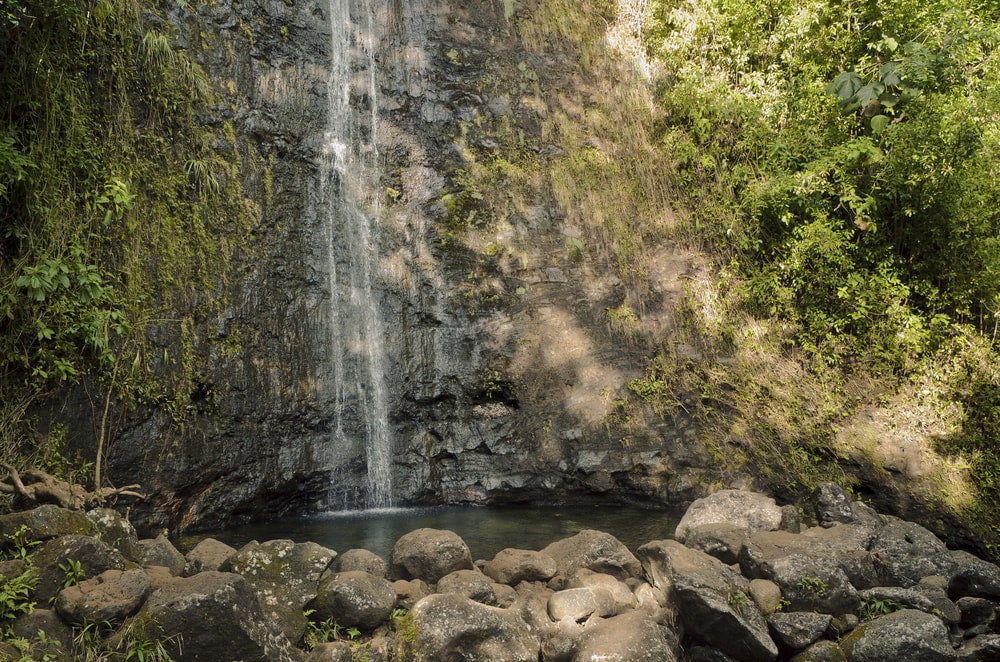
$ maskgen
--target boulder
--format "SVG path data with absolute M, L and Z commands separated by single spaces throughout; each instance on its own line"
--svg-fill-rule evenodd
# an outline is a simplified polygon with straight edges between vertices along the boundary
M 441 578 L 437 583 L 436 592 L 456 594 L 484 604 L 496 604 L 497 597 L 490 579 L 482 573 L 476 570 L 457 570 Z
M 600 589 L 607 592 L 613 602 L 613 610 L 610 615 L 620 614 L 627 610 L 632 609 L 636 606 L 636 598 L 632 591 L 627 584 L 607 574 L 594 572 L 581 567 L 568 581 L 566 587 L 570 589 L 575 588 L 581 588 Z
M 393 548 L 390 563 L 391 577 L 398 579 L 419 579 L 432 584 L 447 574 L 456 570 L 473 569 L 471 554 L 467 545 L 459 536 L 451 531 L 423 528 L 411 532 L 398 539 Z
M 767 623 L 757 607 L 744 593 L 745 580 L 715 558 L 697 550 L 688 548 L 676 541 L 656 541 L 640 547 L 638 552 L 648 576 L 656 578 L 656 584 L 669 584 L 686 634 L 722 651 L 737 660 L 757 661 L 775 659 L 778 651 L 767 630 Z
M 303 612 L 305 605 L 316 597 L 320 579 L 336 556 L 335 552 L 313 542 L 295 543 L 290 540 L 275 540 L 262 543 L 252 542 L 228 558 L 221 566 L 221 571 L 239 573 L 251 584 L 259 599 L 263 610 L 271 616 L 288 639 L 294 643 L 302 637 L 309 623 Z
M 397 596 L 397 601 L 400 606 L 406 609 L 411 609 L 417 601 L 431 594 L 430 588 L 426 583 L 421 580 L 397 580 L 391 583 L 393 588 Z
M 736 563 L 748 537 L 746 528 L 728 523 L 718 523 L 716 524 L 706 524 L 694 527 L 689 530 L 684 542 L 686 546 L 705 552 L 717 558 L 724 563 L 729 564 Z
M 961 614 L 960 619 L 961 626 L 967 628 L 979 625 L 992 625 L 996 617 L 996 610 L 993 602 L 984 598 L 967 597 L 963 597 L 956 602 Z
M 143 568 L 151 587 L 151 590 L 156 590 L 178 579 L 178 576 L 173 575 L 168 568 L 161 566 L 148 566 Z
M 833 617 L 828 614 L 821 614 L 813 612 L 777 612 L 768 617 L 768 623 L 776 641 L 788 649 L 798 651 L 805 649 L 822 637 L 830 625 Z
M 556 621 L 568 620 L 577 622 L 585 620 L 592 615 L 603 616 L 613 616 L 616 612 L 613 599 L 607 590 L 598 588 L 572 588 L 555 592 L 549 597 L 547 608 L 549 616 Z
M 550 625 L 543 629 L 541 636 L 540 651 L 543 662 L 570 662 L 576 649 L 584 627 L 574 620 L 566 619 Z
M 817 520 L 820 525 L 826 527 L 839 523 L 849 523 L 854 521 L 854 515 L 852 507 L 852 499 L 842 487 L 834 483 L 826 482 L 817 486 L 812 495 L 812 500 Z
M 758 607 L 764 615 L 768 615 L 777 611 L 781 604 L 782 597 L 780 587 L 772 581 L 763 579 L 754 579 L 749 582 L 748 593 Z
M 205 571 L 218 571 L 226 561 L 238 551 L 226 544 L 212 538 L 206 538 L 200 542 L 185 555 L 185 562 L 184 576 L 189 577 Z
M 915 585 L 923 578 L 933 575 L 943 575 L 950 578 L 953 574 L 954 564 L 952 557 L 944 543 L 928 530 L 912 522 L 907 522 L 891 516 L 885 516 L 886 523 L 876 534 L 869 546 L 883 564 L 884 585 L 894 585 L 908 587 Z
M 37 603 L 46 604 L 61 590 L 66 582 L 70 560 L 78 564 L 83 578 L 93 578 L 110 569 L 125 570 L 125 560 L 121 554 L 96 537 L 77 535 L 66 535 L 51 540 L 42 545 L 33 557 L 33 564 L 38 570 L 38 581 L 32 596 Z
M 495 600 L 494 605 L 505 608 L 513 605 L 517 598 L 517 594 L 514 588 L 505 584 L 492 583 L 490 587 L 494 590 Z
M 968 640 L 956 651 L 956 662 L 993 662 L 1000 659 L 1000 634 L 984 634 Z
M 807 649 L 792 658 L 792 662 L 848 662 L 848 658 L 842 649 L 835 641 L 823 640 L 814 644 Z
M 571 537 L 555 542 L 540 551 L 551 557 L 556 563 L 558 574 L 568 577 L 582 567 L 593 571 L 608 574 L 622 580 L 631 577 L 640 577 L 642 569 L 641 564 L 625 545 L 609 534 L 593 530 L 584 530 Z
M 846 545 L 826 545 L 822 538 L 779 531 L 751 535 L 740 557 L 740 566 L 745 576 L 756 579 L 769 579 L 778 585 L 791 610 L 798 611 L 816 611 L 836 615 L 856 611 L 859 601 L 856 590 L 841 566 L 847 565 L 856 574 L 860 574 L 854 564 L 859 558 L 867 558 L 867 552 L 851 549 Z
M 788 504 L 781 507 L 782 519 L 779 529 L 785 531 L 793 533 L 800 533 L 802 525 L 801 519 L 802 519 L 800 511 L 795 505 Z
M 526 624 L 530 632 L 536 634 L 547 630 L 551 626 L 552 621 L 548 613 L 548 601 L 554 591 L 545 585 L 535 582 L 522 582 L 515 587 L 516 599 L 510 610 L 515 611 Z
M 588 662 L 599 659 L 603 662 L 672 662 L 678 659 L 674 649 L 663 635 L 660 626 L 646 614 L 635 611 L 605 619 L 600 619 L 584 628 L 571 660 L 575 662 Z
M 96 577 L 61 590 L 55 599 L 55 610 L 69 623 L 79 625 L 89 622 L 94 623 L 108 622 L 118 623 L 137 612 L 151 591 L 151 585 L 145 572 L 141 568 L 124 571 L 112 569 L 104 572 Z
M 674 539 L 684 543 L 691 529 L 708 524 L 728 524 L 743 529 L 747 535 L 760 531 L 773 531 L 780 528 L 782 521 L 782 511 L 772 498 L 758 493 L 739 490 L 722 490 L 703 498 L 695 500 L 684 514 L 677 526 Z
M 388 577 L 388 563 L 378 555 L 368 550 L 362 549 L 352 549 L 345 552 L 338 557 L 337 568 L 337 572 L 359 571 L 381 577 Z
M 141 563 L 148 566 L 162 566 L 168 568 L 171 574 L 175 576 L 181 576 L 184 572 L 186 561 L 184 557 L 165 536 L 162 534 L 154 539 L 144 539 L 137 542 L 143 550 L 143 555 Z
M 412 617 L 412 631 L 397 639 L 395 652 L 398 659 L 412 660 L 416 662 L 436 662 L 442 660 L 480 660 L 494 662 L 538 662 L 539 644 L 516 611 L 487 606 L 453 594 L 436 594 L 419 601 L 410 613 Z
M 956 551 L 949 554 L 952 567 L 948 588 L 948 593 L 954 600 L 963 597 L 976 597 L 989 599 L 996 602 L 1000 600 L 1000 567 L 962 551 Z
M 97 536 L 111 547 L 118 550 L 128 560 L 137 564 L 143 564 L 143 548 L 139 546 L 137 534 L 132 524 L 116 511 L 109 508 L 96 508 L 87 512 L 86 516 L 94 525 L 97 532 Z
M 686 647 L 685 652 L 687 662 L 735 662 L 732 658 L 721 651 L 713 647 L 701 645 L 694 645 Z
M 59 507 L 51 504 L 45 504 L 31 510 L 0 515 L 0 550 L 8 550 L 10 543 L 9 536 L 13 535 L 23 526 L 28 528 L 30 540 L 42 542 L 66 535 L 90 536 L 96 534 L 96 528 L 83 512 Z
M 929 612 L 935 614 L 945 622 L 949 626 L 957 624 L 963 615 L 958 607 L 948 596 L 944 588 L 928 585 L 924 585 L 922 581 L 915 589 L 930 602 L 932 606 Z
M 861 603 L 861 610 L 865 609 L 867 605 L 875 605 L 880 604 L 887 605 L 894 604 L 897 608 L 905 608 L 916 609 L 932 614 L 937 608 L 934 602 L 917 590 L 898 587 L 877 587 L 858 592 Z
M 389 581 L 384 578 L 359 571 L 348 571 L 325 577 L 320 581 L 317 594 L 309 605 L 315 612 L 312 619 L 319 621 L 332 619 L 338 624 L 345 627 L 356 627 L 363 630 L 372 630 L 387 621 L 396 603 L 396 593 Z
M 353 662 L 354 658 L 354 648 L 350 642 L 343 641 L 321 643 L 314 647 L 306 659 L 306 662 Z
M 36 608 L 31 613 L 20 615 L 11 627 L 12 635 L 28 640 L 31 649 L 32 659 L 45 660 L 69 660 L 73 647 L 73 632 L 70 626 L 65 623 L 54 610 Z M 39 632 L 43 632 L 45 636 L 45 641 L 39 640 Z M 23 658 L 19 655 L 10 659 L 19 661 Z M 0 659 L 7 659 L 1 653 Z
M 242 660 L 246 662 L 294 662 L 300 655 L 262 612 L 252 587 L 240 574 L 206 571 L 193 576 L 178 580 L 153 592 L 133 622 L 137 639 L 159 640 L 164 643 L 175 662 L 202 662 L 208 660 Z
M 860 662 L 894 660 L 908 660 L 930 662 L 953 660 L 954 654 L 945 624 L 937 617 L 918 610 L 904 609 L 881 617 L 861 625 L 840 641 L 840 645 L 850 662 Z
M 499 583 L 515 586 L 522 581 L 548 581 L 559 571 L 554 559 L 546 553 L 534 551 L 508 548 L 497 553 L 492 560 L 486 563 L 482 569 L 484 573 Z

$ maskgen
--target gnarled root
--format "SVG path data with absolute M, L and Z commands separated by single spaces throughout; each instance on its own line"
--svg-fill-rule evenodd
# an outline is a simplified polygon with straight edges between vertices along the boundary
M 23 476 L 11 465 L 0 462 L 0 467 L 7 471 L 7 476 L 0 479 L 0 493 L 13 494 L 18 505 L 31 507 L 44 504 L 54 504 L 64 508 L 79 510 L 105 505 L 122 497 L 147 498 L 142 494 L 136 491 L 140 485 L 131 485 L 120 488 L 103 487 L 91 492 L 79 485 L 58 479 L 44 471 L 33 469 L 24 472 Z

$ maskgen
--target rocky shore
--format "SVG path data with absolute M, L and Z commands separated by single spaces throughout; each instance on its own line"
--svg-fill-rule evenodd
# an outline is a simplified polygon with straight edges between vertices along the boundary
M 250 543 L 238 550 L 208 538 L 183 556 L 166 537 L 139 540 L 130 524 L 113 510 L 72 511 L 48 505 L 0 516 L 0 633 L 0 660 L 143 659 L 341 662 L 351 660 L 627 661 L 896 660 L 1000 660 L 1000 634 L 994 627 L 1000 596 L 1000 568 L 966 552 L 950 550 L 924 527 L 876 512 L 828 483 L 804 507 L 780 506 L 764 495 L 725 489 L 693 503 L 679 524 L 674 540 L 651 541 L 632 552 L 609 534 L 589 529 L 539 550 L 504 549 L 491 559 L 474 561 L 462 538 L 447 530 L 419 529 L 400 537 L 387 560 L 365 550 L 334 551 L 316 544 L 278 540 Z

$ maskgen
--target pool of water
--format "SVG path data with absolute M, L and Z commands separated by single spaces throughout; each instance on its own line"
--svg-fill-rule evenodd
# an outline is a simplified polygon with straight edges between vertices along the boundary
M 453 507 L 397 508 L 377 510 L 337 512 L 307 517 L 280 519 L 182 539 L 177 546 L 188 550 L 205 537 L 213 537 L 238 549 L 252 540 L 292 539 L 297 542 L 313 541 L 341 553 L 353 548 L 367 549 L 388 560 L 395 541 L 408 532 L 421 528 L 447 529 L 456 532 L 468 545 L 474 559 L 491 559 L 498 551 L 509 547 L 538 550 L 557 540 L 569 537 L 584 529 L 597 529 L 614 535 L 633 551 L 648 541 L 671 538 L 682 513 L 678 512 L 610 506 L 586 507 Z

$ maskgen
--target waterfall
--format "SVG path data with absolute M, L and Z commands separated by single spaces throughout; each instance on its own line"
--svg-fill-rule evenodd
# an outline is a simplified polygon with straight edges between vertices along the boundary
M 331 35 L 331 58 L 328 85 L 328 113 L 320 165 L 322 199 L 326 207 L 326 236 L 329 273 L 332 370 L 335 384 L 335 421 L 333 433 L 335 448 L 349 448 L 357 436 L 363 436 L 367 477 L 363 504 L 342 504 L 346 507 L 384 508 L 392 505 L 392 435 L 389 424 L 384 324 L 377 285 L 379 249 L 379 154 L 376 140 L 378 117 L 375 53 L 377 46 L 374 13 L 370 0 L 329 0 Z

